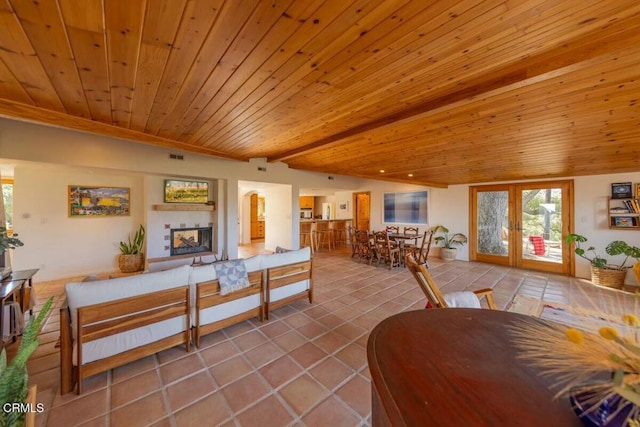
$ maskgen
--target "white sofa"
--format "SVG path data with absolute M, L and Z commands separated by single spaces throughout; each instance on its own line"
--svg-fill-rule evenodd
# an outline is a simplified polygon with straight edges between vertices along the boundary
M 286 304 L 298 298 L 308 298 L 311 304 L 313 298 L 310 249 L 305 248 L 278 254 L 260 255 L 243 260 L 251 283 L 248 288 L 222 296 L 214 265 L 181 266 L 167 270 L 114 279 L 86 282 L 73 282 L 66 285 L 67 305 L 61 309 L 61 394 L 72 391 L 76 382 L 78 395 L 82 389 L 82 379 L 177 345 L 184 344 L 189 352 L 192 333 L 198 346 L 201 336 L 254 316 L 262 320 L 272 308 Z

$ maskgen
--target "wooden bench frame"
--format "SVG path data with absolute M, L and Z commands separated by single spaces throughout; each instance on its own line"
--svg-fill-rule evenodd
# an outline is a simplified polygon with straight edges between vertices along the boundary
M 269 319 L 270 311 L 279 307 L 286 305 L 295 300 L 303 298 L 308 298 L 309 302 L 313 304 L 312 260 L 307 260 L 301 262 L 270 268 L 267 269 L 267 277 L 265 291 L 265 315 L 267 320 Z M 270 299 L 270 291 L 273 289 L 295 283 L 307 279 L 309 280 L 309 288 L 306 290 L 279 300 L 272 303 Z
M 220 295 L 220 285 L 218 279 L 202 282 L 196 284 L 196 316 L 194 332 L 195 343 L 196 347 L 200 347 L 200 337 L 247 319 L 258 317 L 262 323 L 264 319 L 264 291 L 263 270 L 248 273 L 248 275 L 251 286 L 225 295 Z M 249 296 L 254 294 L 258 294 L 260 298 L 259 306 L 238 314 L 204 325 L 200 325 L 200 312 L 205 309 Z
M 61 395 L 71 392 L 77 382 L 77 395 L 81 394 L 83 379 L 117 367 L 181 344 L 185 344 L 187 352 L 191 350 L 190 290 L 189 285 L 122 299 L 77 308 L 77 334 L 75 338 L 77 355 L 77 366 L 73 366 L 73 342 L 69 307 L 60 308 L 60 337 Z M 91 341 L 181 316 L 185 317 L 185 329 L 179 333 L 115 355 L 87 363 L 82 363 L 82 345 Z

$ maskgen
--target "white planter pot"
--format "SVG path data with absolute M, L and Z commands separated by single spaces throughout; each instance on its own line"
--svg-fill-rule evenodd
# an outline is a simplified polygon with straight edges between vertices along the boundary
M 445 261 L 452 261 L 456 259 L 457 253 L 457 248 L 453 248 L 449 249 L 445 248 L 441 248 L 440 251 L 440 258 Z

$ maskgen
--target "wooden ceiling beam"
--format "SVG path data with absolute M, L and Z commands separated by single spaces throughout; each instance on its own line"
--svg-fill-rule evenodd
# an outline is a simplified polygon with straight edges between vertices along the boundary
M 0 116 L 12 119 L 19 119 L 64 128 L 72 129 L 84 132 L 134 141 L 147 144 L 198 153 L 212 156 L 241 161 L 246 159 L 233 156 L 216 150 L 199 147 L 136 131 L 87 119 L 23 104 L 0 98 Z
M 640 43 L 640 15 L 619 21 L 602 30 L 597 37 L 588 34 L 545 53 L 530 58 L 499 71 L 491 71 L 481 77 L 468 82 L 465 88 L 449 94 L 428 100 L 411 108 L 362 124 L 305 145 L 299 148 L 268 157 L 269 162 L 284 161 L 314 151 L 327 148 L 341 142 L 345 139 L 410 119 L 415 119 L 421 116 L 454 104 L 459 107 L 460 103 L 471 102 L 476 98 L 482 96 L 493 96 L 517 88 L 569 73 L 602 55 L 609 55 Z

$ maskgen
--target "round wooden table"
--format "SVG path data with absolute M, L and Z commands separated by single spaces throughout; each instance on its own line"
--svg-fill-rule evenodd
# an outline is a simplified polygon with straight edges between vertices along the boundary
M 367 353 L 372 380 L 372 426 L 538 426 L 582 426 L 581 421 L 574 413 L 567 399 L 553 399 L 554 392 L 548 387 L 554 380 L 539 375 L 537 370 L 524 361 L 516 359 L 518 352 L 513 346 L 506 325 L 526 316 L 496 310 L 478 309 L 447 308 L 405 312 L 389 317 L 376 326 L 369 337 Z

